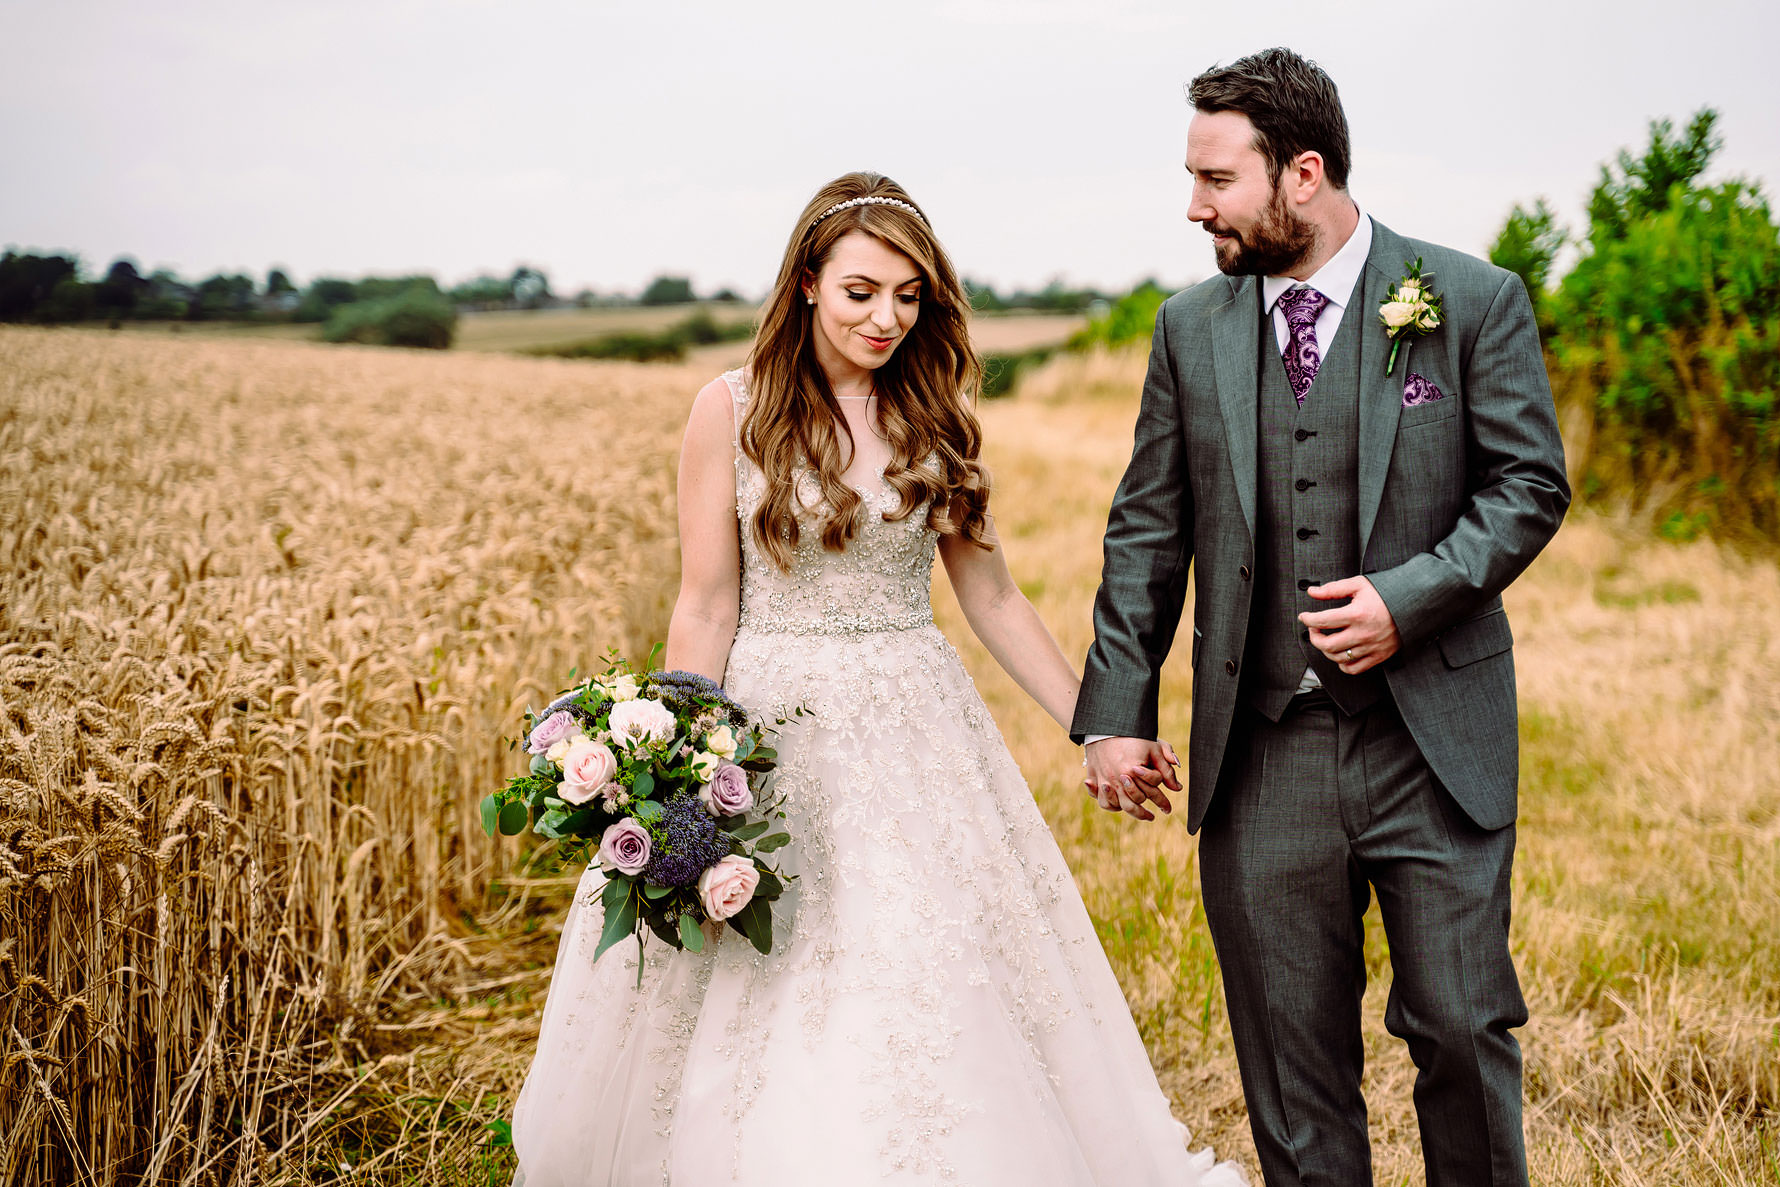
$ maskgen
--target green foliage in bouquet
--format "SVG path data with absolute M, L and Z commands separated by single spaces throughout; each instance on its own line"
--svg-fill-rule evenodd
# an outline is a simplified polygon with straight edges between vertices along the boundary
M 614 654 L 602 674 L 572 686 L 542 711 L 527 711 L 527 769 L 481 802 L 481 820 L 486 833 L 515 836 L 527 830 L 557 843 L 559 859 L 596 858 L 609 877 L 602 894 L 604 927 L 595 958 L 624 937 L 649 931 L 674 949 L 703 950 L 706 921 L 728 925 L 764 954 L 772 951 L 772 904 L 782 896 L 786 878 L 763 859 L 791 841 L 778 806 L 763 800 L 777 758 L 768 729 L 708 678 L 689 672 L 638 670 Z

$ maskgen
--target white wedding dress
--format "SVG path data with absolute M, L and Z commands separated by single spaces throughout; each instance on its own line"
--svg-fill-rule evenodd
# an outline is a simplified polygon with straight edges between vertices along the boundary
M 743 530 L 742 610 L 724 687 L 756 716 L 807 709 L 781 729 L 774 793 L 783 796 L 793 843 L 778 855 L 795 880 L 775 908 L 774 951 L 764 957 L 732 930 L 702 954 L 675 952 L 651 937 L 639 992 L 636 943 L 626 940 L 592 963 L 602 924 L 599 868 L 587 869 L 564 927 L 535 1059 L 515 1109 L 516 1187 L 683 1187 L 941 1183 L 972 1187 L 1219 1187 L 1243 1182 L 1235 1167 L 1188 1150 L 1062 856 L 958 655 L 933 624 L 929 599 L 936 539 L 919 514 L 894 523 L 873 512 L 844 553 L 824 552 L 813 531 L 802 534 L 791 573 L 778 571 Z M 737 449 L 737 511 L 746 526 L 765 481 Z M 861 491 L 877 513 L 896 506 L 895 496 L 881 484 Z M 738 421 L 747 396 L 741 372 L 729 373 Z

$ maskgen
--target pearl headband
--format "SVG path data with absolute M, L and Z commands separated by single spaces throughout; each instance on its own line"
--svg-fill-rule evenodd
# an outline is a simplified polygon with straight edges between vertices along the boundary
M 821 213 L 811 225 L 814 226 L 833 214 L 848 208 L 869 205 L 883 205 L 901 208 L 913 214 L 924 223 L 925 219 L 921 212 L 911 204 L 892 197 L 880 196 L 863 196 L 831 206 Z

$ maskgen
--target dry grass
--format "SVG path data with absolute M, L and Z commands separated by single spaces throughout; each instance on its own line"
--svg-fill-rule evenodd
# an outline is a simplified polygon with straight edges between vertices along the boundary
M 509 765 L 501 738 L 538 686 L 611 642 L 637 653 L 662 632 L 674 578 L 670 459 L 687 403 L 708 370 L 3 329 L 0 336 L 0 975 L 0 1183 L 504 1183 L 509 1166 L 482 1126 L 507 1110 L 534 1042 L 563 881 L 520 877 L 474 824 L 474 801 Z M 1780 638 L 1770 621 L 1780 572 L 1704 545 L 1660 546 L 1609 521 L 1576 520 L 1512 593 L 1525 712 L 1525 792 L 1515 934 L 1529 999 L 1527 1132 L 1537 1183 L 1750 1184 L 1780 1181 Z M 1251 1157 L 1216 971 L 1197 901 L 1194 845 L 1177 820 L 1146 827 L 1097 812 L 1074 787 L 1076 753 L 975 647 L 943 591 L 938 613 L 983 687 L 1074 867 L 1179 1115 L 1222 1151 Z M 1058 360 L 984 415 L 999 518 L 1014 570 L 1072 655 L 1085 651 L 1105 508 L 1123 463 L 1143 360 L 1130 355 Z M 1368 1078 L 1381 1183 L 1420 1181 L 1407 1058 L 1379 1023 L 1389 964 L 1374 936 Z M 1184 662 L 1169 677 L 1165 727 L 1184 738 L 1189 710 Z

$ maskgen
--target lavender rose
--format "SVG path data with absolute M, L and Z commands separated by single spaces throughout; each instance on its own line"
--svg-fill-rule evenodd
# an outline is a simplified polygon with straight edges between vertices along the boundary
M 559 710 L 548 715 L 533 729 L 528 742 L 528 752 L 532 754 L 545 754 L 556 743 L 565 739 L 579 728 L 575 718 L 565 710 Z
M 728 919 L 743 909 L 751 901 L 759 881 L 759 870 L 749 858 L 738 855 L 730 855 L 721 859 L 701 875 L 698 884 L 700 900 L 709 918 L 715 921 Z
M 617 770 L 617 760 L 609 748 L 598 743 L 583 740 L 570 747 L 562 761 L 563 778 L 558 793 L 564 801 L 579 806 L 589 803 L 611 781 Z
M 602 868 L 628 875 L 638 874 L 647 865 L 651 855 L 651 841 L 648 833 L 637 821 L 626 818 L 608 827 L 602 835 L 598 857 Z
M 614 704 L 609 717 L 609 728 L 616 742 L 629 751 L 653 743 L 665 743 L 673 738 L 676 725 L 674 714 L 659 701 L 646 698 L 641 698 Z
M 754 797 L 747 780 L 746 773 L 740 766 L 730 763 L 721 764 L 709 782 L 699 789 L 698 796 L 701 802 L 713 816 L 736 816 L 754 807 Z

